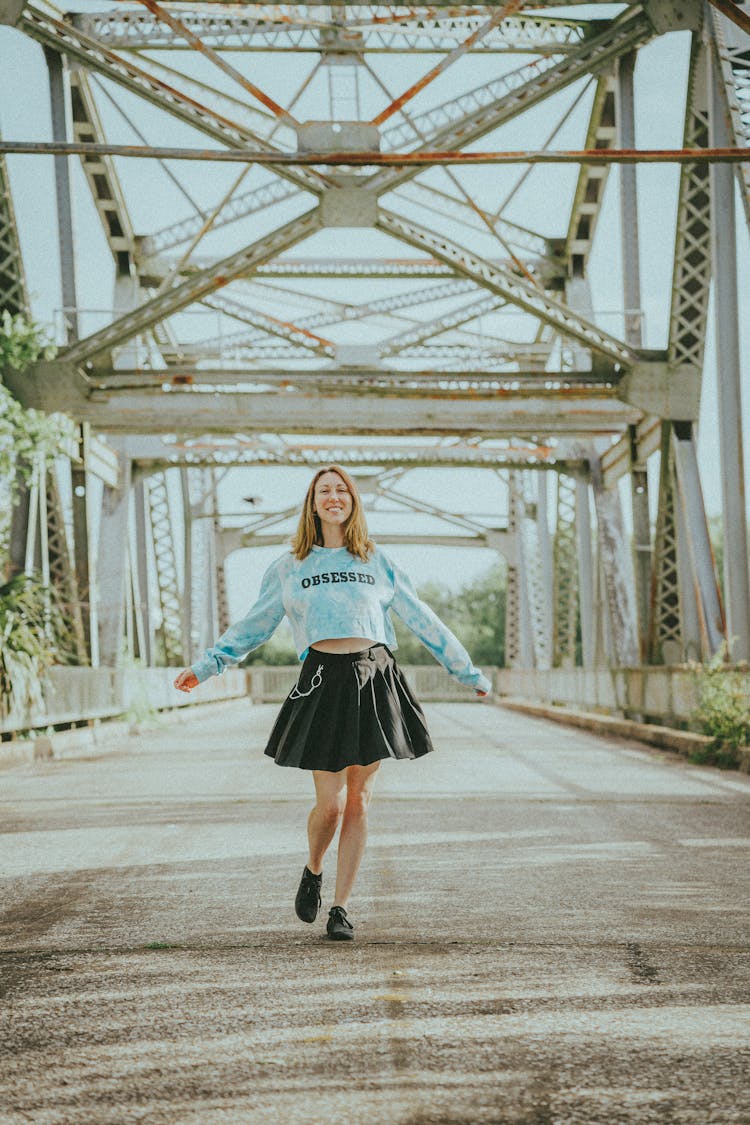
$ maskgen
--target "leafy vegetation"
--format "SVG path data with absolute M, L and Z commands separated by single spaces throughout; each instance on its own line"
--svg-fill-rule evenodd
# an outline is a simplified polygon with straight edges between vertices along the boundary
M 75 434 L 75 427 L 72 420 L 60 414 L 49 415 L 37 410 L 24 408 L 0 382 L 0 555 L 6 554 L 11 509 L 17 498 L 19 481 L 29 482 L 40 464 L 49 466 L 54 458 L 69 448 Z M 20 316 L 13 316 L 5 309 L 0 316 L 0 377 L 6 369 L 22 370 L 41 356 L 52 359 L 56 351 L 39 325 Z
M 420 596 L 457 636 L 468 651 L 476 665 L 502 665 L 504 661 L 505 606 L 506 600 L 504 567 L 498 563 L 477 579 L 463 585 L 457 592 L 436 584 L 425 584 L 419 588 Z M 394 614 L 393 620 L 398 643 L 398 659 L 401 664 L 429 664 L 434 662 L 434 657 Z
M 46 359 L 54 358 L 56 347 L 38 324 L 19 315 L 12 316 L 8 310 L 3 310 L 0 316 L 0 372 L 8 367 L 18 370 L 23 370 L 42 356 Z
M 696 752 L 691 759 L 700 762 L 706 762 L 727 768 L 737 768 L 739 747 L 750 745 L 750 681 L 747 668 L 727 666 L 728 652 L 725 646 L 711 661 L 697 668 L 699 703 L 693 717 L 704 733 L 712 738 L 712 744 L 704 751 Z
M 53 589 L 44 586 L 38 579 L 24 575 L 18 575 L 0 587 L 0 715 L 5 718 L 14 707 L 24 713 L 41 707 L 43 675 L 46 668 L 55 663 L 76 663 L 75 648 L 68 621 Z
M 53 663 L 75 663 L 75 646 L 68 621 L 54 589 L 45 586 L 39 578 L 21 574 L 0 586 L 0 715 L 7 716 L 13 707 L 25 713 L 40 706 L 44 671 Z M 39 466 L 49 464 L 67 448 L 75 432 L 73 421 L 61 415 L 47 415 L 40 411 L 24 408 L 0 383 L 0 556 L 7 556 L 11 509 L 17 497 L 19 480 L 29 482 Z M 56 349 L 38 324 L 4 310 L 0 315 L 0 375 L 9 369 L 21 371 L 41 357 L 52 359 Z

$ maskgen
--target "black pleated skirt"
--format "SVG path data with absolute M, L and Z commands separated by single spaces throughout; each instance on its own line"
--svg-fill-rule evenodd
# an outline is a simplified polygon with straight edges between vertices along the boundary
M 328 653 L 310 649 L 304 662 L 297 682 L 282 706 L 264 752 L 282 766 L 337 772 L 351 765 L 368 765 L 383 758 L 415 759 L 433 750 L 423 711 L 390 651 L 385 645 L 377 644 L 360 652 L 341 654 Z

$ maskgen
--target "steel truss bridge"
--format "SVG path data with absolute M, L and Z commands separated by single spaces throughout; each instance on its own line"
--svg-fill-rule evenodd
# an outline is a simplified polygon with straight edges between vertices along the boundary
M 72 415 L 80 437 L 65 466 L 38 472 L 13 513 L 9 571 L 39 563 L 72 609 L 82 663 L 118 664 L 126 650 L 148 662 L 183 663 L 227 623 L 223 562 L 233 549 L 283 541 L 279 529 L 291 512 L 256 514 L 238 529 L 218 507 L 217 487 L 232 468 L 343 463 L 359 474 L 375 521 L 384 504 L 413 514 L 413 542 L 485 545 L 505 557 L 508 579 L 506 662 L 536 669 L 574 665 L 625 667 L 707 658 L 730 636 L 735 659 L 750 658 L 750 612 L 741 420 L 736 222 L 750 222 L 750 8 L 725 0 L 579 5 L 581 16 L 560 15 L 546 0 L 472 5 L 300 5 L 138 0 L 65 13 L 42 0 L 0 0 L 0 21 L 40 45 L 48 68 L 52 134 L 48 142 L 5 136 L 0 144 L 0 300 L 9 312 L 29 315 L 29 299 L 5 153 L 54 154 L 64 334 L 58 356 L 3 379 L 22 404 Z M 645 347 L 640 275 L 637 165 L 661 160 L 680 166 L 667 336 L 660 349 Z M 649 44 L 677 31 L 690 46 L 686 75 L 664 75 L 664 90 L 685 105 L 682 145 L 664 152 L 635 149 L 635 74 L 650 65 Z M 696 441 L 711 283 L 717 340 L 726 606 L 722 604 L 701 490 Z M 73 223 L 72 161 L 79 160 L 112 257 L 113 289 L 106 313 L 90 314 L 78 301 L 77 248 L 93 233 Z M 428 465 L 438 474 L 467 466 L 486 471 L 499 507 L 496 520 L 465 516 L 409 494 L 408 473 Z M 149 207 L 124 171 L 130 159 L 149 160 L 179 201 L 168 225 L 142 226 Z M 603 317 L 589 266 L 597 234 L 620 271 L 622 302 L 614 318 Z M 550 211 L 542 233 L 532 199 L 540 163 L 554 171 Z M 622 234 L 616 239 L 599 219 L 612 176 L 617 181 Z M 197 160 L 217 185 L 211 203 L 200 203 L 185 183 Z M 104 481 L 101 511 L 92 512 L 92 476 Z M 438 535 L 420 535 L 420 518 L 441 521 Z

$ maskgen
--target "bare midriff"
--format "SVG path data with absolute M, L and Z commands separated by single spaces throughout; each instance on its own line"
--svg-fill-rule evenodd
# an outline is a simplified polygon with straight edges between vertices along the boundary
M 352 653 L 366 649 L 378 643 L 368 638 L 350 637 L 344 638 L 336 638 L 317 640 L 309 647 L 316 650 L 329 653 Z

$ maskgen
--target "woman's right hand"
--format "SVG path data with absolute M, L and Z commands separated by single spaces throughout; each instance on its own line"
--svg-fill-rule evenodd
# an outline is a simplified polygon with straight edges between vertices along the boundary
M 174 687 L 179 690 L 188 693 L 199 685 L 199 681 L 193 670 L 188 668 L 182 671 L 176 678 L 174 682 Z

